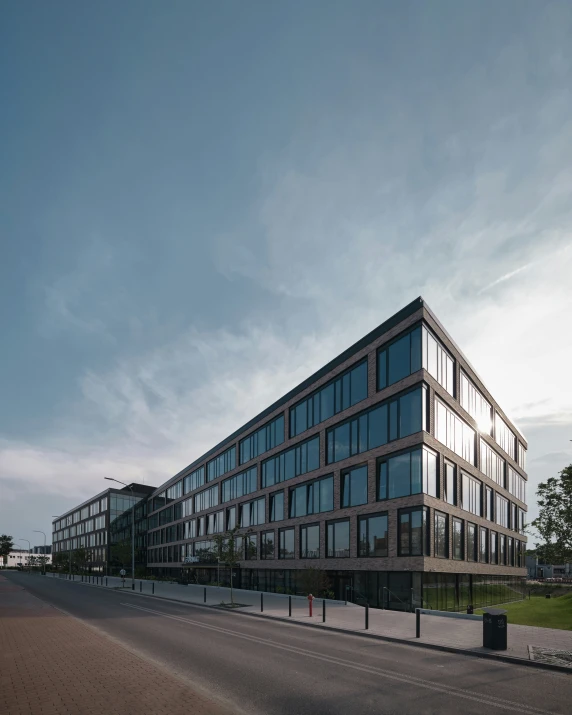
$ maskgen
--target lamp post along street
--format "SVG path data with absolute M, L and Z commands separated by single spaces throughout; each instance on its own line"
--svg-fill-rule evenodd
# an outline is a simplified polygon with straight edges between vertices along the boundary
M 46 535 L 43 531 L 39 530 L 34 530 L 34 533 L 42 533 L 44 538 L 44 550 L 42 564 L 42 574 L 45 575 L 45 568 L 46 548 Z
M 132 486 L 118 480 L 108 477 L 103 478 L 123 485 L 131 490 L 132 498 L 132 509 L 131 542 L 132 540 L 131 549 L 131 557 L 132 565 L 131 569 L 132 573 L 132 589 L 134 589 L 135 558 L 135 502 L 133 490 Z

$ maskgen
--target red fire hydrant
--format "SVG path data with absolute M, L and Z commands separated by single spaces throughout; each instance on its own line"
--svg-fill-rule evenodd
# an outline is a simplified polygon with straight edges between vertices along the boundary
M 314 598 L 312 594 L 310 594 L 308 595 L 309 607 L 309 616 L 312 617 L 313 613 L 313 602 Z

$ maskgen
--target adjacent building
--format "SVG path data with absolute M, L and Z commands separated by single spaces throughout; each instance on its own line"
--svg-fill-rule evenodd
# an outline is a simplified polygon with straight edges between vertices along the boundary
M 133 513 L 135 517 L 135 561 L 136 569 L 146 569 L 146 550 L 147 498 L 149 494 L 155 491 L 155 487 L 133 483 L 123 488 L 109 488 L 55 519 L 52 523 L 52 542 L 54 563 L 65 569 L 70 565 L 88 570 L 94 573 L 110 574 L 118 572 L 124 565 L 127 569 L 131 564 L 131 528 Z
M 191 578 L 205 584 L 232 577 L 219 565 L 216 536 L 237 528 L 241 556 L 232 576 L 236 587 L 294 593 L 301 590 L 310 566 L 327 575 L 332 597 L 368 602 L 372 606 L 401 609 L 419 605 L 452 610 L 520 599 L 525 576 L 526 440 L 496 402 L 470 364 L 421 297 L 397 313 L 157 489 L 132 485 L 135 490 L 138 562 L 154 575 Z M 123 543 L 129 536 L 131 509 L 128 490 L 108 490 L 54 521 L 54 555 L 89 547 L 95 569 L 111 569 L 110 542 Z
M 6 558 L 6 564 L 4 564 L 4 559 L 0 557 L 0 568 L 27 568 L 31 565 L 36 567 L 38 564 L 37 560 L 39 556 L 46 556 L 45 565 L 51 565 L 51 553 L 50 546 L 45 547 L 34 546 L 31 554 L 27 549 L 13 548 Z
M 335 598 L 362 599 L 377 607 L 403 608 L 422 604 L 441 610 L 498 603 L 519 597 L 525 574 L 526 442 L 421 297 L 414 301 L 160 487 L 149 497 L 147 554 L 149 570 L 158 575 L 179 575 L 185 562 L 197 580 L 206 582 L 218 579 L 216 535 L 239 526 L 241 554 L 234 585 L 263 590 L 296 592 L 309 565 L 326 572 Z

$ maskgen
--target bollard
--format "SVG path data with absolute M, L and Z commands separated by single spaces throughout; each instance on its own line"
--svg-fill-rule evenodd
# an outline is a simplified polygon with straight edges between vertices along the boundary
M 206 605 L 207 601 L 207 589 L 208 588 L 204 587 L 204 602 Z
M 326 601 L 324 598 L 322 602 L 323 607 L 322 612 L 322 622 L 325 623 L 326 621 Z
M 365 609 L 365 630 L 368 630 L 369 628 L 369 604 L 366 604 Z
M 309 617 L 312 617 L 313 613 L 313 595 L 311 594 L 308 595 L 309 609 Z
M 265 611 L 264 610 L 263 597 L 263 593 L 261 592 L 260 596 L 261 612 Z
M 105 584 L 107 588 L 108 585 L 108 580 L 106 576 L 106 581 Z
M 293 597 L 289 596 L 289 617 L 293 616 L 292 615 L 292 598 Z
M 415 609 L 416 619 L 416 638 L 420 638 L 420 626 L 421 610 L 418 608 Z
M 140 581 L 140 592 L 142 592 L 142 581 Z
M 152 594 L 154 594 L 155 587 L 155 583 L 153 581 L 152 583 Z

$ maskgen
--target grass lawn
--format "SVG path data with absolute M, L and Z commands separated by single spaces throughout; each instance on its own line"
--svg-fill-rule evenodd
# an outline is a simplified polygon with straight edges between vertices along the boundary
M 567 630 L 572 630 L 572 593 L 558 598 L 548 599 L 534 596 L 523 601 L 503 604 L 497 607 L 506 610 L 509 623 Z M 474 613 L 483 613 L 480 609 Z

